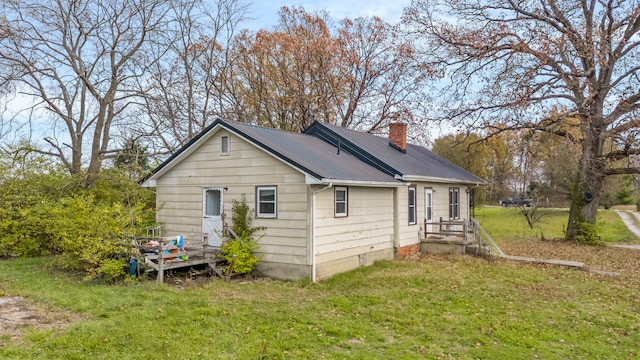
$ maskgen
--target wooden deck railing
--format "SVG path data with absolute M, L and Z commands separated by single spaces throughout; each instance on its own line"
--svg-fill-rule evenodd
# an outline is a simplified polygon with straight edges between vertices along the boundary
M 424 236 L 425 240 L 439 238 L 456 237 L 461 238 L 464 244 L 478 244 L 480 253 L 496 254 L 500 256 L 505 255 L 488 233 L 482 228 L 477 219 L 465 220 L 445 220 L 441 217 L 438 222 L 432 222 L 424 221 Z M 427 231 L 430 225 L 432 231 Z
M 425 219 L 424 224 L 425 233 L 424 231 L 425 238 L 434 237 L 444 237 L 453 236 L 465 238 L 467 232 L 468 222 L 464 220 L 445 220 L 441 217 L 438 222 L 429 222 Z M 431 227 L 432 231 L 426 231 Z

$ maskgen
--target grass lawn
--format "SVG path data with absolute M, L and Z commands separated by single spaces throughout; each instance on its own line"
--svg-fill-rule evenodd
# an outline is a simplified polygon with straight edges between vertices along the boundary
M 147 282 L 139 284 L 112 286 L 82 283 L 78 278 L 48 268 L 49 259 L 19 259 L 0 261 L 0 295 L 22 296 L 27 306 L 37 310 L 49 324 L 26 325 L 20 335 L 0 335 L 0 359 L 388 359 L 628 359 L 640 357 L 640 252 L 606 247 L 571 246 L 558 241 L 542 240 L 535 233 L 529 234 L 510 219 L 512 229 L 500 229 L 501 233 L 515 232 L 518 237 L 500 237 L 491 232 L 491 209 L 477 216 L 503 249 L 557 253 L 588 258 L 599 268 L 621 272 L 618 277 L 602 276 L 585 271 L 463 256 L 425 256 L 413 261 L 387 261 L 336 276 L 319 284 L 262 280 L 226 283 L 215 278 L 202 283 L 182 282 L 180 286 Z M 551 225 L 543 235 L 550 240 L 563 230 Z
M 483 227 L 494 239 L 510 241 L 514 240 L 543 239 L 564 239 L 569 213 L 569 209 L 549 209 L 543 208 L 538 210 L 543 214 L 539 223 L 535 225 L 533 229 L 530 228 L 520 210 L 516 207 L 483 207 L 476 210 L 476 216 Z M 598 232 L 605 243 L 640 242 L 628 229 L 614 210 L 599 210 L 598 215 Z

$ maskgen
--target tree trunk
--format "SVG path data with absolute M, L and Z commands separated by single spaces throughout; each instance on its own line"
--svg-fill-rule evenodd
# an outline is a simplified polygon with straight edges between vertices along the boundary
M 579 235 L 583 235 L 581 225 L 586 223 L 591 224 L 595 224 L 597 219 L 597 211 L 601 194 L 595 195 L 589 191 L 584 191 L 582 192 L 576 191 L 572 196 L 566 235 L 565 236 L 565 240 L 575 242 L 577 241 Z M 593 196 L 591 201 L 587 201 L 588 195 Z
M 597 213 L 606 176 L 606 162 L 601 155 L 602 141 L 594 129 L 588 134 L 587 139 L 583 145 L 583 151 L 578 172 L 576 181 L 571 192 L 571 203 L 566 235 L 564 240 L 575 242 L 579 240 L 579 236 L 584 236 L 597 235 L 584 233 L 587 230 L 581 225 L 590 224 L 595 224 L 597 219 Z

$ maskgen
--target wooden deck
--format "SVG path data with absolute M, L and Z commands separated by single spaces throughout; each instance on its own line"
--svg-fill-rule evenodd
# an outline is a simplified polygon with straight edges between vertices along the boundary
M 210 247 L 205 244 L 200 246 L 186 245 L 182 250 L 174 243 L 175 237 L 169 238 L 136 238 L 136 247 L 140 249 L 140 258 L 139 265 L 144 266 L 153 271 L 157 271 L 157 282 L 164 282 L 165 271 L 190 267 L 208 264 L 214 271 L 218 263 L 227 261 L 218 256 L 219 249 Z M 158 244 L 153 246 L 145 245 L 152 241 Z

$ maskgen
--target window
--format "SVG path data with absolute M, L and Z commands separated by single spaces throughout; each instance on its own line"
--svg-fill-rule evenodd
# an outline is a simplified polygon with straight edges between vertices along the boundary
M 416 187 L 411 185 L 408 189 L 408 215 L 409 225 L 414 225 L 417 223 L 416 202 Z
M 450 188 L 449 191 L 449 219 L 459 219 L 460 217 L 459 206 L 459 188 Z
M 277 218 L 277 186 L 257 186 L 256 189 L 256 203 L 257 212 L 256 216 L 259 218 Z
M 205 216 L 221 216 L 221 200 L 222 198 L 220 189 L 205 189 Z
M 348 214 L 348 191 L 347 187 L 335 187 L 334 198 L 335 196 L 335 217 L 346 217 Z
M 227 136 L 222 136 L 221 139 L 221 154 L 224 155 L 228 155 L 229 153 L 229 137 Z

